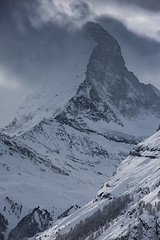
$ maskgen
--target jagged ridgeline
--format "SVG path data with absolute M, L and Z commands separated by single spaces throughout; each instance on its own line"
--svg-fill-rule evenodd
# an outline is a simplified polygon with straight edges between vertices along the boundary
M 47 227 L 50 217 L 55 221 L 74 212 L 93 198 L 102 184 L 110 178 L 120 164 L 126 157 L 135 145 L 156 131 L 160 118 L 160 91 L 150 84 L 144 84 L 139 81 L 134 74 L 127 69 L 118 42 L 103 27 L 96 23 L 90 22 L 83 26 L 80 33 L 84 43 L 77 47 L 77 43 L 67 60 L 66 66 L 61 66 L 61 70 L 55 74 L 54 79 L 29 96 L 20 108 L 13 121 L 1 131 L 4 133 L 0 135 L 0 195 L 1 199 L 0 212 L 8 222 L 8 227 L 5 231 L 5 239 L 9 237 L 16 239 L 30 236 Z M 44 225 L 39 222 L 40 217 L 33 216 L 32 225 L 28 226 L 30 215 L 39 205 L 39 211 L 46 211 L 50 214 Z M 23 234 L 20 228 L 24 229 Z

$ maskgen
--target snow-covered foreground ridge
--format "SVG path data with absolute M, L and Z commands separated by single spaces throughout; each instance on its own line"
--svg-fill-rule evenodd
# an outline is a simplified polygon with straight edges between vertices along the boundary
M 5 238 L 12 229 L 9 239 L 20 240 L 24 237 L 31 237 L 36 233 L 43 230 L 47 227 L 50 217 L 55 221 L 60 218 L 71 213 L 92 199 L 102 184 L 110 178 L 119 165 L 126 157 L 133 146 L 155 132 L 160 118 L 160 91 L 149 84 L 142 84 L 133 73 L 127 70 L 118 42 L 111 36 L 98 24 L 91 22 L 85 25 L 82 31 L 82 42 L 78 50 L 71 51 L 70 56 L 66 66 L 60 66 L 55 75 L 54 82 L 50 82 L 28 97 L 25 102 L 20 108 L 13 122 L 3 130 L 4 135 L 0 135 L 0 212 L 8 221 L 8 226 Z M 28 225 L 28 220 L 33 223 Z
M 127 240 L 131 239 L 144 240 L 150 240 L 148 239 L 156 240 L 160 239 L 160 131 L 136 146 L 131 150 L 130 154 L 120 165 L 115 174 L 100 190 L 95 198 L 90 202 L 73 214 L 57 222 L 49 229 L 42 234 L 39 234 L 36 239 L 54 240 L 58 235 L 57 239 L 97 239 L 115 240 L 122 239 Z M 99 226 L 95 231 L 89 230 L 95 225 L 96 219 L 101 224 L 101 217 L 97 214 L 93 220 L 85 220 L 88 216 L 93 216 L 97 209 L 104 209 L 101 211 L 108 211 L 108 213 L 113 215 L 113 219 L 112 219 Z M 83 237 L 83 233 L 80 238 L 74 238 L 75 234 L 74 229 L 75 225 L 81 221 L 79 220 L 83 220 L 85 224 L 81 223 L 81 232 L 85 231 Z M 125 207 L 119 210 L 122 206 L 121 202 L 124 196 L 130 196 L 128 203 L 126 197 Z M 104 207 L 112 203 L 113 212 L 105 209 L 108 207 L 102 208 Z M 71 227 L 73 228 L 70 235 L 66 234 L 63 238 L 58 234 L 63 234 L 69 231 Z M 119 212 L 118 216 L 114 213 L 114 209 Z M 87 224 L 88 232 L 83 229 Z M 76 231 L 80 231 L 77 224 Z M 117 198 L 119 202 L 115 202 Z M 91 235 L 93 231 L 95 235 Z M 86 236 L 90 234 L 90 238 Z M 116 204 L 120 207 L 115 206 Z

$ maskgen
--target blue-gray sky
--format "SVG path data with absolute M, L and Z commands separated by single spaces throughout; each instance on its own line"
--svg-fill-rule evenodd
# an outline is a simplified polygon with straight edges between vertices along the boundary
M 0 3 L 0 114 L 0 126 L 7 124 L 13 119 L 18 107 L 25 99 L 26 95 L 48 79 L 56 80 L 54 76 L 56 71 L 57 66 L 65 64 L 66 59 L 70 56 L 68 49 L 77 47 L 81 40 L 80 29 L 83 24 L 87 21 L 96 21 L 102 24 L 110 34 L 112 34 L 119 41 L 126 64 L 129 70 L 133 71 L 140 81 L 147 83 L 151 83 L 160 88 L 160 69 L 159 65 L 160 61 L 160 0 L 70 0 L 1 0 Z

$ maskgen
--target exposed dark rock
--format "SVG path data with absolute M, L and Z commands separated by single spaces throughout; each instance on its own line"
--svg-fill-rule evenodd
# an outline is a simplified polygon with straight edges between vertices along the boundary
M 7 229 L 8 223 L 8 222 L 2 214 L 0 212 L 0 240 L 4 240 L 4 235 Z
M 62 219 L 63 217 L 67 217 L 72 209 L 76 210 L 80 208 L 78 205 L 74 205 L 72 206 L 65 211 L 59 216 L 58 215 L 58 219 Z
M 52 218 L 50 214 L 47 210 L 40 210 L 39 207 L 38 207 L 33 210 L 33 211 L 23 218 L 13 230 L 9 233 L 8 240 L 21 240 L 26 237 L 32 237 L 37 233 L 45 230 L 48 228 L 49 224 L 52 220 Z

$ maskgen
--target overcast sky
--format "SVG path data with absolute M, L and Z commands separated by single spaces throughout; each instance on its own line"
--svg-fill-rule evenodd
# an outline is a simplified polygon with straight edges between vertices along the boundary
M 160 0 L 79 0 L 0 0 L 0 127 L 9 123 L 13 118 L 19 106 L 24 101 L 27 94 L 36 89 L 43 83 L 50 79 L 56 81 L 55 73 L 58 66 L 66 63 L 69 56 L 69 50 L 71 46 L 77 47 L 80 42 L 80 29 L 83 24 L 88 21 L 96 21 L 103 25 L 107 31 L 115 37 L 119 41 L 126 64 L 129 70 L 133 71 L 140 81 L 147 83 L 151 83 L 160 89 L 160 24 Z

